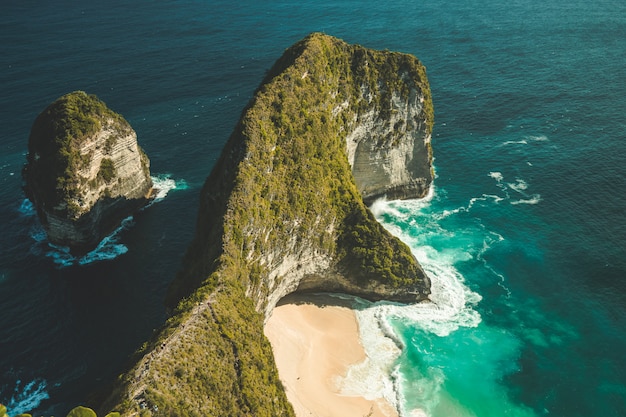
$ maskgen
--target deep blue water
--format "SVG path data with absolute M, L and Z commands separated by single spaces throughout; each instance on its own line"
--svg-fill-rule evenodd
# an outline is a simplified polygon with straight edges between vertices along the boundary
M 378 317 L 406 347 L 391 366 L 399 405 L 406 415 L 455 416 L 626 416 L 626 106 L 626 4 L 622 1 L 436 0 L 276 2 L 174 1 L 45 2 L 3 1 L 0 23 L 0 147 L 0 400 L 16 412 L 34 410 L 39 415 L 63 415 L 74 405 L 88 401 L 88 394 L 121 371 L 126 359 L 166 317 L 162 299 L 193 233 L 199 189 L 256 86 L 284 49 L 310 32 L 321 31 L 364 46 L 408 52 L 418 56 L 427 67 L 435 105 L 436 123 L 433 138 L 437 176 L 433 198 L 420 204 L 380 204 L 375 211 L 383 223 L 409 243 L 437 284 L 437 309 L 384 309 Z M 74 89 L 96 94 L 131 123 L 151 160 L 153 173 L 171 177 L 178 184 L 163 200 L 140 213 L 118 237 L 126 252 L 111 260 L 62 268 L 51 255 L 24 200 L 20 176 L 31 124 L 47 104 Z

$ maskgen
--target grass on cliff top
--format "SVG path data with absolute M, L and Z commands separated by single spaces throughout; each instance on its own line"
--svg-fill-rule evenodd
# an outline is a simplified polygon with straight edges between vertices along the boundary
M 118 404 L 104 404 L 106 409 L 114 408 L 124 415 L 158 416 L 219 417 L 225 416 L 240 417 L 293 417 L 294 413 L 280 381 L 269 342 L 263 334 L 263 317 L 256 310 L 242 287 L 232 284 L 217 289 L 202 287 L 181 305 L 182 312 L 170 318 L 157 339 L 147 344 L 139 354 L 167 350 L 164 354 L 155 355 L 142 382 L 147 386 L 137 397 L 131 398 L 123 391 L 135 383 L 133 371 L 121 377 L 117 391 L 112 398 Z M 212 302 L 199 313 L 191 313 L 201 303 L 206 304 L 210 293 Z M 190 314 L 200 314 L 194 318 L 190 320 Z

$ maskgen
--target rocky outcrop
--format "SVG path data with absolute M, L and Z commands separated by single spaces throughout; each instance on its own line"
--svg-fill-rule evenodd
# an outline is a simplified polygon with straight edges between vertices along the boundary
M 109 109 L 98 98 L 80 91 L 63 96 L 50 105 L 36 118 L 29 137 L 27 163 L 23 172 L 26 194 L 36 208 L 39 217 L 51 243 L 70 247 L 73 252 L 80 253 L 94 248 L 101 239 L 117 227 L 122 220 L 144 205 L 149 199 L 152 187 L 147 156 L 138 145 L 136 134 L 126 120 Z
M 392 236 L 377 222 L 363 201 L 382 196 L 415 197 L 424 195 L 432 181 L 430 135 L 433 121 L 431 97 L 424 68 L 413 55 L 369 50 L 322 34 L 312 34 L 286 51 L 269 72 L 240 119 L 203 188 L 195 237 L 189 248 L 180 273 L 173 282 L 169 296 L 169 305 L 179 305 L 160 333 L 148 343 L 103 409 L 118 409 L 125 415 L 144 415 L 263 416 L 293 416 L 277 374 L 269 344 L 263 333 L 263 323 L 281 297 L 295 291 L 322 291 L 345 292 L 373 300 L 386 299 L 412 303 L 427 299 L 431 284 L 407 246 Z

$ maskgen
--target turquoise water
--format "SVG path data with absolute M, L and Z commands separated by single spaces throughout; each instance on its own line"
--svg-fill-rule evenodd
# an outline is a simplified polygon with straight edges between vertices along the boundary
M 435 105 L 436 122 L 433 137 L 437 177 L 432 197 L 428 201 L 378 203 L 372 208 L 384 225 L 409 243 L 433 280 L 433 303 L 413 307 L 382 306 L 362 312 L 372 330 L 367 345 L 374 365 L 363 378 L 372 391 L 382 392 L 408 416 L 626 416 L 626 167 L 626 4 L 622 1 L 457 0 L 272 2 L 170 1 L 111 1 L 103 5 L 67 0 L 47 4 L 28 0 L 3 2 L 1 28 L 0 166 L 0 400 L 16 412 L 34 410 L 37 415 L 62 415 L 122 371 L 127 358 L 166 318 L 162 300 L 192 236 L 200 187 L 255 88 L 283 50 L 312 31 L 321 31 L 368 47 L 415 53 L 427 67 Z M 95 94 L 130 121 L 152 162 L 152 172 L 175 183 L 165 199 L 136 215 L 105 250 L 84 261 L 68 259 L 44 240 L 22 194 L 20 177 L 30 127 L 37 114 L 57 97 L 78 88 Z

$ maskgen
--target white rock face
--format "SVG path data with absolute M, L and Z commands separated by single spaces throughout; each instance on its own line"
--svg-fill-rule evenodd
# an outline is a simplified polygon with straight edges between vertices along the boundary
M 393 199 L 422 198 L 427 194 L 433 178 L 432 165 L 431 135 L 428 131 L 424 120 L 423 107 L 424 98 L 414 88 L 404 100 L 398 92 L 393 92 L 389 103 L 381 104 L 390 106 L 389 118 L 382 121 L 380 111 L 372 109 L 355 121 L 355 127 L 346 138 L 346 149 L 355 180 L 364 200 L 368 203 L 382 197 Z
M 151 186 L 150 176 L 146 175 L 149 169 L 149 161 L 138 145 L 136 133 L 132 129 L 126 130 L 120 130 L 113 119 L 108 119 L 101 130 L 97 134 L 83 142 L 79 150 L 81 156 L 89 160 L 77 173 L 81 183 L 88 185 L 81 187 L 81 195 L 74 199 L 81 208 L 81 214 L 92 209 L 99 200 L 104 197 L 134 199 L 146 198 Z M 113 179 L 109 181 L 102 177 L 101 171 L 103 160 L 110 160 L 113 168 Z

